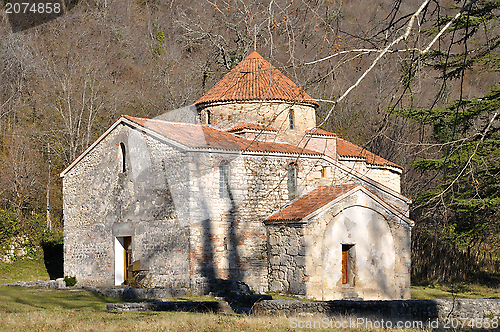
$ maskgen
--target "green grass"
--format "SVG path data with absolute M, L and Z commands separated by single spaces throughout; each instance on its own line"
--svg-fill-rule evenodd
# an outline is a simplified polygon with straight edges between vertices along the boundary
M 117 300 L 86 291 L 73 289 L 67 290 L 40 289 L 16 287 L 0 287 L 0 331 L 146 331 L 184 331 L 188 332 L 223 331 L 233 332 L 250 331 L 268 331 L 272 332 L 299 331 L 325 331 L 321 329 L 295 329 L 291 327 L 291 318 L 283 316 L 255 316 L 174 312 L 109 312 L 105 310 L 106 304 Z M 326 316 L 307 316 L 295 317 L 300 321 L 322 321 Z M 346 320 L 346 317 L 332 317 L 336 320 Z
M 4 262 L 0 262 L 0 285 L 7 283 L 11 283 L 17 281 L 45 280 L 50 279 L 45 267 L 42 255 L 39 256 L 39 257 L 31 259 L 18 259 L 13 262 L 9 263 Z
M 191 332 L 206 331 L 301 331 L 291 328 L 291 319 L 284 316 L 265 317 L 234 315 L 189 313 L 177 312 L 106 312 L 106 304 L 118 302 L 123 300 L 108 297 L 91 292 L 78 289 L 61 290 L 17 287 L 0 287 L 0 331 L 161 331 L 187 331 Z M 417 299 L 444 298 L 453 298 L 453 290 L 456 297 L 466 297 L 471 298 L 500 296 L 499 289 L 476 285 L 457 284 L 452 286 L 443 285 L 429 286 L 412 286 L 412 298 Z M 49 279 L 42 258 L 30 260 L 19 260 L 12 263 L 0 263 L 0 283 L 7 283 L 21 280 L 25 281 L 30 280 Z M 201 301 L 214 300 L 209 296 L 185 296 L 176 300 L 194 300 Z M 324 316 L 301 316 L 299 320 L 307 321 L 322 320 Z M 274 299 L 296 299 L 288 296 L 272 294 Z M 324 331 L 320 329 L 307 329 L 304 331 Z
M 88 311 L 103 310 L 107 303 L 112 303 L 119 302 L 119 299 L 111 298 L 92 292 L 79 289 L 58 290 L 39 288 L 13 287 L 0 287 L 0 313 L 13 313 L 30 312 L 38 310 L 69 310 Z

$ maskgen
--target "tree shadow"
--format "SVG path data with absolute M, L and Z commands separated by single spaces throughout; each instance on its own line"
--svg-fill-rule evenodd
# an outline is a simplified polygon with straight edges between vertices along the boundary
M 228 216 L 229 222 L 229 246 L 228 250 L 229 260 L 229 279 L 241 280 L 240 258 L 237 247 L 238 241 L 236 232 L 236 228 L 237 208 L 233 194 L 230 188 L 228 188 L 228 193 L 230 201 L 230 207 Z

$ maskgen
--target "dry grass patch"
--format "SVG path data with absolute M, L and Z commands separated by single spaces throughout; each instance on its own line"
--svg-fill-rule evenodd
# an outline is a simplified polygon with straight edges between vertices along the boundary
M 294 328 L 299 320 L 304 322 L 311 321 L 321 321 L 325 318 L 331 319 L 323 316 L 305 315 L 296 318 L 295 324 L 290 317 L 280 316 L 256 316 L 170 312 L 109 312 L 105 310 L 107 303 L 118 302 L 118 299 L 110 298 L 90 292 L 81 290 L 59 290 L 11 287 L 0 287 L 0 331 L 142 331 L 184 331 L 188 332 L 207 331 L 227 331 L 231 332 L 252 331 L 313 331 L 338 330 L 347 331 L 352 330 L 361 331 L 354 329 Z M 337 317 L 336 321 L 348 318 Z
M 297 321 L 292 322 L 291 318 L 283 316 L 256 316 L 226 315 L 191 313 L 175 312 L 116 312 L 69 310 L 41 310 L 41 311 L 17 313 L 4 315 L 0 331 L 10 331 L 14 330 L 23 331 L 184 331 L 188 332 L 205 331 L 226 331 L 230 332 L 253 331 L 268 331 L 272 332 L 283 331 L 323 331 L 327 330 L 358 331 L 370 331 L 374 329 L 352 329 L 324 328 L 320 327 L 314 328 L 295 328 Z M 297 317 L 298 320 L 306 321 L 321 321 L 326 317 L 320 316 L 310 316 L 308 317 Z M 424 330 L 398 330 L 402 331 L 426 331 Z

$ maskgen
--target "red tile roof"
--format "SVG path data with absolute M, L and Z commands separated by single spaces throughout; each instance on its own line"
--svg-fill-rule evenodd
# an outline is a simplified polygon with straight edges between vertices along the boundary
M 341 157 L 351 157 L 364 159 L 368 164 L 383 166 L 390 166 L 400 168 L 402 169 L 402 167 L 379 156 L 374 154 L 367 150 L 354 144 L 344 140 L 340 138 L 337 138 L 336 148 L 337 154 Z
M 320 208 L 358 186 L 360 184 L 343 184 L 345 185 L 329 186 L 323 186 L 318 188 L 294 201 L 289 205 L 267 218 L 266 221 L 299 221 Z
M 341 157 L 351 157 L 363 159 L 369 164 L 373 165 L 384 166 L 390 166 L 400 168 L 404 168 L 379 156 L 363 148 L 342 139 L 335 133 L 330 132 L 318 128 L 306 130 L 306 134 L 313 135 L 324 136 L 337 137 L 336 144 L 336 148 L 337 154 Z
M 255 141 L 249 140 L 227 132 L 215 129 L 207 125 L 171 122 L 161 120 L 140 118 L 123 115 L 124 118 L 165 137 L 191 148 L 198 149 L 209 148 L 221 150 L 246 151 L 257 152 L 265 152 L 291 154 L 320 155 L 318 152 L 306 149 L 302 149 L 293 145 L 282 143 Z
M 329 132 L 322 129 L 316 128 L 314 129 L 312 129 L 306 130 L 306 134 L 322 136 L 330 136 L 334 137 L 339 136 L 335 133 Z
M 195 102 L 195 105 L 217 102 L 268 100 L 279 100 L 297 103 L 306 103 L 319 108 L 319 104 L 315 101 L 303 90 L 255 51 L 243 60 L 217 83 L 203 96 L 199 100 Z
M 242 124 L 226 130 L 228 132 L 235 132 L 247 129 L 247 130 L 260 131 L 264 131 L 277 132 L 278 130 L 273 127 L 257 124 Z

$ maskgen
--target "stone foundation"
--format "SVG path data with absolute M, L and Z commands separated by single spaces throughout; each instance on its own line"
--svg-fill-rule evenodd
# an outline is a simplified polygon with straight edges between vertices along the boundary
M 309 301 L 267 300 L 256 303 L 253 307 L 253 313 L 260 315 L 270 315 L 283 314 L 287 315 L 308 314 L 319 314 L 329 316 L 335 316 L 339 315 L 354 316 L 355 319 L 360 318 L 366 318 L 390 320 L 396 319 L 429 321 L 430 320 L 439 319 L 441 324 L 446 324 L 445 319 L 452 319 L 464 320 L 471 319 L 497 319 L 497 324 L 500 314 L 500 299 L 434 299 L 432 300 L 405 300 L 383 301 L 347 301 L 343 300 L 333 301 Z

